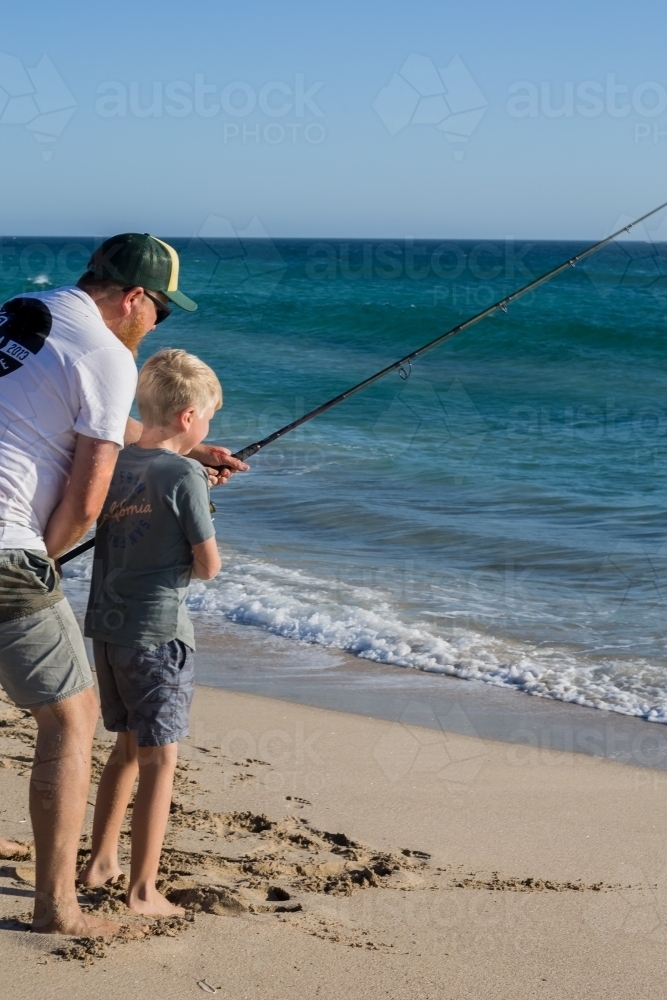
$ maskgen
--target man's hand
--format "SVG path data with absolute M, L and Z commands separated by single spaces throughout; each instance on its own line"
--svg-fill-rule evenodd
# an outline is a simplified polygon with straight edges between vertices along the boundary
M 246 471 L 250 468 L 246 463 L 234 458 L 229 449 L 219 446 L 200 444 L 193 449 L 187 456 L 196 460 L 203 465 L 208 476 L 209 486 L 215 486 L 224 485 L 235 472 Z

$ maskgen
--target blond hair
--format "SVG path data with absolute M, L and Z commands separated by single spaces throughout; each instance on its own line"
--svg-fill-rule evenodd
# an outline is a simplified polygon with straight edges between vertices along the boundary
M 192 405 L 200 417 L 211 404 L 217 411 L 222 405 L 222 388 L 214 371 L 200 359 L 180 349 L 167 348 L 159 351 L 145 362 L 139 373 L 137 388 L 137 403 L 143 423 L 148 427 L 168 427 L 176 415 Z

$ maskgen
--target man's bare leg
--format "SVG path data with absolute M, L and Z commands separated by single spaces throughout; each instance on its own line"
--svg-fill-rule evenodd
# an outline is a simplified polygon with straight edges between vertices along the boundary
M 120 929 L 118 924 L 83 914 L 77 901 L 75 883 L 77 854 L 89 789 L 92 740 L 98 713 L 97 700 L 92 688 L 57 703 L 32 710 L 38 726 L 38 734 L 30 788 L 30 811 L 35 841 L 36 863 L 36 891 L 32 930 L 41 933 L 58 933 L 79 936 L 110 936 Z
M 93 825 L 91 859 L 79 875 L 78 883 L 89 886 L 96 886 L 115 881 L 123 875 L 118 859 L 118 840 L 138 770 L 136 741 L 132 733 L 123 732 L 117 734 L 117 741 L 104 768 L 98 787 Z
M 178 743 L 163 746 L 138 748 L 139 782 L 132 816 L 132 853 L 130 883 L 127 895 L 127 906 L 134 911 L 147 916 L 183 915 L 185 911 L 169 902 L 157 889 L 155 884 L 163 841 L 169 816 L 174 775 L 177 759 Z

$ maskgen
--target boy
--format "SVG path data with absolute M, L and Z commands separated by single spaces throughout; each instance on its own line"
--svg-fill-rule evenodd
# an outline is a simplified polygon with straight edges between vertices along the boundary
M 209 508 L 207 477 L 202 466 L 184 456 L 207 436 L 212 415 L 222 404 L 222 389 L 214 372 L 197 358 L 181 350 L 166 349 L 149 358 L 140 371 L 136 398 L 143 425 L 141 439 L 121 452 L 98 524 L 91 591 L 86 617 L 85 635 L 92 637 L 104 726 L 119 735 L 100 780 L 94 816 L 91 860 L 78 878 L 82 884 L 93 886 L 116 881 L 123 874 L 118 864 L 118 839 L 137 773 L 139 778 L 132 818 L 131 870 L 126 902 L 130 909 L 145 915 L 158 916 L 182 913 L 157 890 L 155 883 L 170 806 L 179 739 L 188 733 L 188 717 L 194 689 L 194 633 L 184 603 L 191 576 L 206 580 L 216 577 L 221 565 Z

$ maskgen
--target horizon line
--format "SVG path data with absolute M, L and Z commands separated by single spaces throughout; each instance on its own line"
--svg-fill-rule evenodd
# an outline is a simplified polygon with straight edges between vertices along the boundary
M 457 241 L 464 242 L 502 242 L 512 240 L 516 242 L 553 243 L 571 242 L 589 245 L 599 241 L 605 237 L 594 238 L 554 237 L 519 237 L 508 235 L 502 237 L 418 236 L 395 236 L 391 237 L 373 236 L 285 236 L 247 237 L 243 236 L 211 237 L 203 237 L 196 234 L 188 235 L 162 234 L 165 240 L 197 240 L 208 243 L 214 242 L 241 241 L 245 243 L 257 243 L 279 241 L 339 242 L 343 241 L 354 242 L 436 242 L 449 243 Z M 5 239 L 18 240 L 105 240 L 111 236 L 102 234 L 66 234 L 0 234 L 0 241 Z M 667 244 L 667 239 L 658 241 L 649 239 L 623 239 L 623 243 L 632 242 L 656 245 Z

